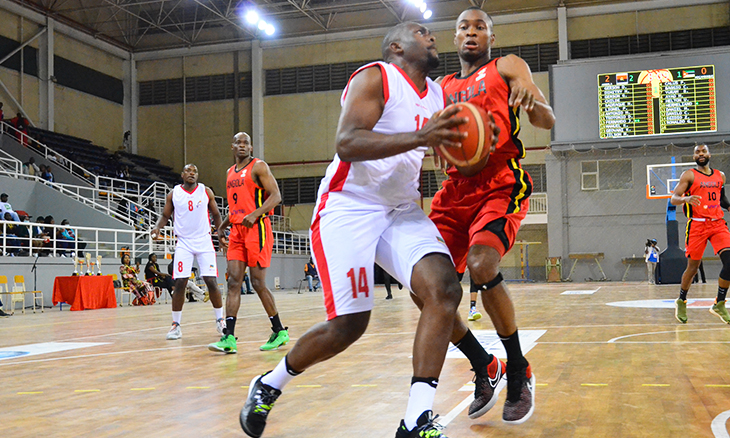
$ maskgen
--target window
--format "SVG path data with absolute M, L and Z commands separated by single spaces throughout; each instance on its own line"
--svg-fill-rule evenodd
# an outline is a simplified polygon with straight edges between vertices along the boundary
M 434 196 L 437 191 L 441 188 L 443 182 L 447 177 L 443 171 L 439 170 L 421 170 L 421 178 L 419 190 L 424 198 L 429 198 Z
M 547 192 L 547 185 L 546 168 L 545 164 L 534 164 L 530 165 L 522 165 L 523 170 L 525 170 L 531 177 L 533 182 L 533 186 L 532 193 L 543 193 Z
M 706 47 L 722 46 L 730 44 L 730 27 L 720 27 L 644 34 L 570 41 L 571 59 L 576 59 L 609 56 L 616 56 L 650 52 L 683 50 Z
M 581 190 L 587 191 L 598 190 L 628 190 L 633 188 L 632 160 L 628 159 L 623 159 L 619 160 L 585 161 L 581 162 Z
M 283 205 L 312 204 L 316 202 L 317 194 L 322 176 L 316 177 L 284 178 L 276 179 L 281 193 Z
M 592 190 L 598 190 L 598 161 L 585 161 L 581 163 L 581 190 L 587 191 Z

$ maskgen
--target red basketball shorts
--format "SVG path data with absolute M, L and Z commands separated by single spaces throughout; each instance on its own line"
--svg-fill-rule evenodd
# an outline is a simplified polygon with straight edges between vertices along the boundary
M 256 222 L 252 228 L 247 228 L 241 224 L 232 224 L 229 239 L 229 245 L 227 253 L 227 260 L 243 261 L 247 266 L 252 267 L 258 266 L 265 268 L 270 266 L 271 259 L 273 248 L 273 234 L 269 217 L 264 217 Z
M 693 260 L 701 260 L 703 256 L 708 240 L 716 254 L 721 250 L 726 248 L 730 248 L 730 234 L 727 223 L 722 219 L 710 221 L 701 221 L 689 219 L 686 229 L 685 252 L 686 257 Z
M 457 271 L 461 273 L 465 272 L 467 255 L 470 247 L 477 244 L 493 247 L 503 256 L 513 247 L 521 222 L 525 218 L 528 208 L 528 198 L 532 191 L 532 182 L 530 177 L 514 160 L 497 169 L 486 170 L 472 178 L 450 178 L 443 183 L 442 189 L 437 192 L 431 204 L 430 219 L 436 224 L 452 255 Z

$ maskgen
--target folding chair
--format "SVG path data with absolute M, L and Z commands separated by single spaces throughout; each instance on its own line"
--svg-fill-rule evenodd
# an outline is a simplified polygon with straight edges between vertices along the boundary
M 33 312 L 36 313 L 36 304 L 40 301 L 40 307 L 42 314 L 44 311 L 44 306 L 43 295 L 42 291 L 30 291 L 26 289 L 25 283 L 23 275 L 15 275 L 14 278 L 14 291 L 21 291 L 26 292 L 31 294 L 33 299 Z M 25 294 L 23 294 L 23 304 L 25 304 Z
M 125 295 L 128 296 L 128 306 L 132 306 L 133 295 L 135 295 L 131 292 L 129 287 L 116 287 L 115 285 L 115 292 L 116 290 L 120 291 L 120 295 L 119 304 L 120 307 L 123 307 L 123 299 Z M 118 277 L 117 274 L 112 274 L 112 279 L 114 282 L 118 281 Z

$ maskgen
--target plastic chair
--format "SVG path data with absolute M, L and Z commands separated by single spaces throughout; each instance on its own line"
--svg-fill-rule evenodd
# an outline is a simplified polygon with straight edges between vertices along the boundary
M 11 306 L 11 311 L 14 313 L 16 307 L 15 304 L 20 302 L 22 305 L 22 310 L 23 315 L 25 312 L 25 291 L 24 287 L 19 287 L 17 284 L 17 275 L 16 277 L 16 281 L 13 286 L 12 291 L 10 302 Z
M 0 294 L 7 295 L 9 295 L 8 285 L 8 281 L 6 276 L 2 275 L 0 275 Z M 8 304 L 4 303 L 3 307 L 6 307 L 7 305 Z
M 128 296 L 128 306 L 132 306 L 133 296 L 134 295 L 131 291 L 129 287 L 115 287 L 115 291 L 118 290 L 120 291 L 119 307 L 123 307 L 123 299 L 125 295 Z M 112 274 L 112 280 L 116 282 L 118 278 L 117 274 Z
M 26 292 L 32 294 L 33 302 L 33 312 L 36 313 L 36 304 L 40 302 L 40 307 L 42 314 L 44 311 L 44 306 L 43 295 L 42 291 L 30 291 L 26 289 L 24 277 L 23 275 L 15 275 L 14 278 L 14 291 L 21 291 Z M 25 294 L 23 294 L 23 303 L 25 308 Z M 19 299 L 14 301 L 20 301 Z

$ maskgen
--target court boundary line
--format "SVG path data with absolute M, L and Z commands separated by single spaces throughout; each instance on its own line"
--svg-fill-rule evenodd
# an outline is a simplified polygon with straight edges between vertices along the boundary
M 647 332 L 642 333 L 638 333 L 616 337 L 609 340 L 607 343 L 615 343 L 619 340 L 628 338 L 633 337 L 649 335 L 673 333 L 674 334 L 678 333 L 677 330 L 673 330 L 669 331 Z M 709 331 L 720 330 L 720 326 L 715 328 L 699 329 L 683 329 L 678 331 L 682 333 L 686 332 L 705 331 Z M 723 326 L 723 330 L 726 330 L 724 324 Z M 665 343 L 669 341 L 661 341 Z M 712 343 L 718 343 L 716 342 L 709 342 Z M 720 343 L 725 343 L 724 341 Z
M 716 438 L 730 438 L 726 427 L 726 423 L 730 415 L 730 410 L 721 413 L 713 419 L 711 425 L 711 429 Z

